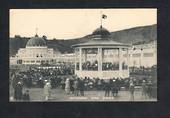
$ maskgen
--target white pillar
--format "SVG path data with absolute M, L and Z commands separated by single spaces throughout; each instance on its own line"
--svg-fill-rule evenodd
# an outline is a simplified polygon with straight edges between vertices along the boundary
M 154 56 L 153 54 L 154 60 L 155 60 L 154 65 L 157 65 L 157 46 L 154 46 L 154 53 L 153 51 Z
M 130 57 L 129 48 L 127 48 L 127 68 L 128 74 L 129 76 L 129 71 L 130 61 Z
M 79 70 L 82 71 L 82 48 L 80 46 L 79 51 Z
M 98 48 L 98 71 L 102 71 L 102 48 L 100 48 L 102 47 Z
M 87 59 L 87 50 L 85 48 L 84 53 L 84 60 L 86 63 Z
M 143 60 L 142 62 L 143 58 L 143 48 L 141 48 L 140 51 L 141 51 L 140 62 L 140 66 L 143 66 Z
M 119 48 L 119 77 L 122 77 L 122 48 Z
M 75 71 L 76 71 L 77 59 L 77 49 L 75 47 L 75 52 L 74 50 L 75 54 L 74 60 L 75 64 Z

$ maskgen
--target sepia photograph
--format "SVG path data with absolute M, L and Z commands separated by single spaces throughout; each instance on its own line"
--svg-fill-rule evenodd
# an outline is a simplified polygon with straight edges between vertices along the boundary
M 116 8 L 118 9 L 110 8 L 108 9 L 10 9 L 9 12 L 9 90 L 9 102 L 141 102 L 157 102 L 157 30 L 157 8 Z

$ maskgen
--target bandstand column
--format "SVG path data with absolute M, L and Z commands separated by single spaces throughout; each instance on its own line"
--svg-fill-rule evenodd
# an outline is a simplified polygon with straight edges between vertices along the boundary
M 79 70 L 82 71 L 82 48 L 79 48 Z
M 140 67 L 143 66 L 143 60 L 142 62 L 143 58 L 143 48 L 141 48 L 140 51 L 141 51 L 140 62 Z
M 100 46 L 98 49 L 98 71 L 102 71 L 102 48 Z
M 84 57 L 84 62 L 88 61 L 87 60 L 87 50 L 84 50 L 83 54 L 84 53 L 83 59 Z
M 128 48 L 127 51 L 127 59 L 128 63 L 127 64 L 129 69 L 130 61 L 130 56 Z
M 127 69 L 129 73 L 130 60 L 130 55 L 128 47 L 127 50 Z
M 77 49 L 75 48 L 74 50 L 75 54 L 74 58 L 75 64 L 75 69 L 76 71 L 77 61 Z
M 122 48 L 119 48 L 119 77 L 122 77 Z

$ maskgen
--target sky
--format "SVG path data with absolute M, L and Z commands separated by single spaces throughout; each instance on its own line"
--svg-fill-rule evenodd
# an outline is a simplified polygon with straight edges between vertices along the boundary
M 37 32 L 39 36 L 43 36 L 43 35 L 47 36 L 48 39 L 54 39 L 52 38 L 61 39 L 68 39 L 79 38 L 87 35 L 90 34 L 101 25 L 101 14 L 103 14 L 107 15 L 107 18 L 102 20 L 102 24 L 104 28 L 108 29 L 110 32 L 117 31 L 134 27 L 141 26 L 145 26 L 150 25 L 157 24 L 157 9 L 10 9 L 10 37 L 14 37 L 15 35 L 19 35 L 22 37 L 31 37 L 35 36 L 36 32 Z

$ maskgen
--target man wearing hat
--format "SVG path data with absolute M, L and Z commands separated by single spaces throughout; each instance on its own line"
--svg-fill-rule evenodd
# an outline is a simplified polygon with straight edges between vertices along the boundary
M 14 98 L 17 100 L 22 100 L 22 91 L 23 87 L 21 82 L 19 81 L 16 85 L 14 91 Z
M 142 83 L 142 97 L 146 98 L 147 96 L 147 85 L 145 80 L 143 80 Z

